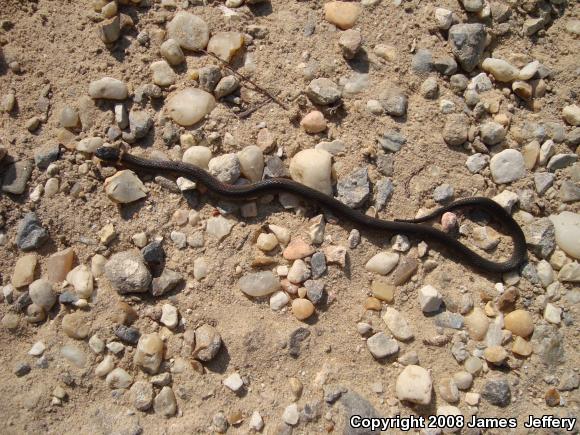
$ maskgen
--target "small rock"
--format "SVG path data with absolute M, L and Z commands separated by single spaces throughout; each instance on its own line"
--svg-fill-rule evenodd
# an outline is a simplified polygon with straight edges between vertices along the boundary
M 410 340 L 415 336 L 410 326 L 407 321 L 400 312 L 391 307 L 387 307 L 385 314 L 383 315 L 383 319 L 389 330 L 397 340 L 404 341 Z
M 483 52 L 485 47 L 486 37 L 486 33 L 484 25 L 479 23 L 471 23 L 467 24 L 457 24 L 452 26 L 449 31 L 449 41 L 453 52 L 462 67 L 465 71 L 470 72 L 476 67 Z
M 573 126 L 580 126 L 580 106 L 576 105 L 571 105 L 563 107 L 562 115 L 565 121 L 569 124 Z
M 163 416 L 168 417 L 175 415 L 177 411 L 177 404 L 174 392 L 169 386 L 164 386 L 161 390 L 155 397 L 153 403 L 153 408 L 156 414 L 159 414 Z
M 174 84 L 177 79 L 177 74 L 173 70 L 169 64 L 169 63 L 164 60 L 160 60 L 150 64 L 150 68 L 152 75 L 152 79 L 153 83 L 161 87 L 167 87 Z
M 190 126 L 195 124 L 201 120 L 214 109 L 216 103 L 213 95 L 200 89 L 188 87 L 169 96 L 165 106 L 167 113 L 176 123 L 182 126 Z
M 325 18 L 327 21 L 343 30 L 349 29 L 354 26 L 361 12 L 361 7 L 357 4 L 341 1 L 331 1 L 324 5 Z
M 340 179 L 337 184 L 338 200 L 352 208 L 360 207 L 367 199 L 370 193 L 370 189 L 368 177 L 368 172 L 366 168 L 360 168 L 349 174 L 345 177 Z
M 304 130 L 308 133 L 314 134 L 319 133 L 327 129 L 327 124 L 323 114 L 318 111 L 311 111 L 301 120 L 300 124 Z
M 141 368 L 146 372 L 151 374 L 155 374 L 158 372 L 163 356 L 164 345 L 160 337 L 155 333 L 142 335 L 138 342 L 136 351 L 133 360 L 135 365 Z
M 446 143 L 451 146 L 459 146 L 466 142 L 468 137 L 468 131 L 469 123 L 465 115 L 461 114 L 453 114 L 448 117 L 445 123 L 443 131 L 443 138 Z
M 442 301 L 442 297 L 437 289 L 430 285 L 426 285 L 421 288 L 418 293 L 419 301 L 421 308 L 424 313 L 429 313 L 438 311 L 441 305 Z
M 531 315 L 527 311 L 519 309 L 511 312 L 505 316 L 504 320 L 505 328 L 510 331 L 514 334 L 523 338 L 525 338 L 532 334 L 534 330 L 534 324 Z
M 507 380 L 502 378 L 498 378 L 494 379 L 491 379 L 486 382 L 482 391 L 481 396 L 490 403 L 495 406 L 504 407 L 508 406 L 511 401 L 511 389 L 509 384 Z
M 300 414 L 298 410 L 298 407 L 296 403 L 295 403 L 288 405 L 285 409 L 282 416 L 283 421 L 287 424 L 291 426 L 294 426 L 298 424 L 300 418 Z
M 14 269 L 11 280 L 12 285 L 17 289 L 26 286 L 30 284 L 34 281 L 34 277 L 38 261 L 38 258 L 36 254 L 29 254 L 21 257 L 17 260 Z
M 224 61 L 229 63 L 237 53 L 241 50 L 244 45 L 244 35 L 238 32 L 217 32 L 212 35 L 207 47 L 207 51 L 214 54 Z
M 210 218 L 207 222 L 206 227 L 206 231 L 208 235 L 220 241 L 228 235 L 229 235 L 235 223 L 235 222 L 225 218 L 221 215 L 219 216 Z
M 383 275 L 386 275 L 394 269 L 397 264 L 399 260 L 399 254 L 395 253 L 384 252 L 380 252 L 374 256 L 366 263 L 365 268 L 366 270 Z
M 252 297 L 259 297 L 268 295 L 280 289 L 280 281 L 271 271 L 264 271 L 262 272 L 257 272 L 246 275 L 239 280 L 239 285 L 242 292 Z
M 338 87 L 332 80 L 325 78 L 319 78 L 311 81 L 306 91 L 307 95 L 314 104 L 326 106 L 327 105 L 331 105 L 339 101 L 341 97 L 341 93 Z
M 408 98 L 400 88 L 391 87 L 379 95 L 379 100 L 385 111 L 388 114 L 395 117 L 400 117 L 405 115 L 407 111 L 408 103 Z
M 49 281 L 43 279 L 39 279 L 31 283 L 28 290 L 30 298 L 33 303 L 43 308 L 46 312 L 50 311 L 56 302 L 56 296 L 53 291 L 53 287 Z
M 167 25 L 167 35 L 169 39 L 173 39 L 184 49 L 194 51 L 206 48 L 209 40 L 209 28 L 205 21 L 199 17 L 188 12 L 180 11 L 174 17 Z
M 421 405 L 427 405 L 431 402 L 432 388 L 432 382 L 431 377 L 428 371 L 421 367 L 416 365 L 408 365 L 401 373 L 398 377 L 396 383 L 396 390 L 397 398 L 402 401 L 407 401 Z
M 128 89 L 126 84 L 119 80 L 109 77 L 105 77 L 99 80 L 93 81 L 89 84 L 89 90 L 88 92 L 91 98 L 96 99 L 100 99 L 123 100 L 127 98 L 128 94 Z
M 114 288 L 121 294 L 146 292 L 151 282 L 151 275 L 141 256 L 137 252 L 131 251 L 125 251 L 113 255 L 105 265 L 105 276 L 111 283 Z
M 193 352 L 194 358 L 201 361 L 211 361 L 216 356 L 220 349 L 222 344 L 221 336 L 215 328 L 208 324 L 205 324 L 196 329 L 195 334 L 195 348 Z
M 151 407 L 153 400 L 153 389 L 150 383 L 146 381 L 137 381 L 132 385 L 130 389 L 131 399 L 133 404 L 137 410 L 145 412 Z
M 243 381 L 240 375 L 237 372 L 232 374 L 225 379 L 224 378 L 223 383 L 226 387 L 235 392 L 239 391 L 243 386 Z
M 360 48 L 362 44 L 362 36 L 360 31 L 351 29 L 343 32 L 340 37 L 338 43 L 342 51 L 343 57 L 348 60 L 353 59 L 356 55 Z
M 299 320 L 305 320 L 311 316 L 314 313 L 315 309 L 314 305 L 307 299 L 298 298 L 293 300 L 292 305 L 292 312 L 295 317 Z
M 505 137 L 506 133 L 505 129 L 501 124 L 494 122 L 487 122 L 481 127 L 480 132 L 481 138 L 484 143 L 489 146 L 497 145 L 503 141 Z M 517 150 L 518 155 L 522 155 Z M 514 151 L 516 150 L 505 150 L 508 151 Z M 492 157 L 492 165 L 494 159 Z
M 502 82 L 511 82 L 518 78 L 520 72 L 517 68 L 513 66 L 508 62 L 501 59 L 488 58 L 483 61 L 482 65 L 482 69 L 487 72 L 492 74 L 497 81 Z
M 394 340 L 385 335 L 383 332 L 380 332 L 367 339 L 367 346 L 370 352 L 374 358 L 378 359 L 382 359 L 397 353 L 399 349 L 398 343 Z
M 178 65 L 182 63 L 185 59 L 184 54 L 178 42 L 174 39 L 167 39 L 160 47 L 160 53 L 166 60 L 169 64 L 174 65 Z
M 130 170 L 118 171 L 115 175 L 106 179 L 104 185 L 108 197 L 115 202 L 123 204 L 133 202 L 145 197 L 148 191 L 136 174 Z
M 25 191 L 27 183 L 31 175 L 34 165 L 32 161 L 26 160 L 20 160 L 11 164 L 5 169 L 2 184 L 2 191 L 10 194 L 19 195 Z
M 172 290 L 179 284 L 183 281 L 183 276 L 178 272 L 165 268 L 159 277 L 153 278 L 152 283 L 151 292 L 153 296 L 160 296 Z
M 492 176 L 495 183 L 500 184 L 510 183 L 524 177 L 526 173 L 524 161 L 522 154 L 518 151 L 513 149 L 507 149 L 493 156 L 490 161 L 490 167 Z

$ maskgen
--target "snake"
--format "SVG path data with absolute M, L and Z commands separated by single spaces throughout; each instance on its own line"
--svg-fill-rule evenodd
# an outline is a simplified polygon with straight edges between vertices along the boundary
M 201 184 L 218 196 L 231 200 L 249 200 L 264 195 L 285 192 L 299 196 L 308 201 L 316 203 L 332 212 L 335 216 L 348 220 L 363 230 L 379 231 L 413 236 L 433 240 L 451 249 L 458 259 L 486 272 L 503 273 L 515 270 L 527 260 L 527 247 L 524 233 L 519 225 L 501 205 L 491 199 L 484 197 L 474 197 L 462 198 L 443 206 L 424 216 L 414 219 L 383 220 L 363 213 L 320 191 L 287 178 L 267 178 L 257 182 L 237 185 L 225 183 L 200 167 L 183 162 L 167 160 L 150 160 L 123 151 L 117 148 L 105 146 L 96 149 L 95 156 L 102 161 L 152 172 L 177 174 Z M 476 207 L 488 212 L 493 218 L 502 223 L 512 240 L 513 248 L 511 257 L 502 262 L 493 261 L 478 254 L 447 233 L 425 223 L 446 213 L 467 207 Z

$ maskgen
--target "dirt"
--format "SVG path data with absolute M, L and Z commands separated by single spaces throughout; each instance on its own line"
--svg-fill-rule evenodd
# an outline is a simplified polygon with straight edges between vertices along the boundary
M 61 319 L 71 309 L 61 305 L 51 311 L 46 321 L 37 325 L 27 323 L 22 313 L 17 331 L 0 330 L 0 432 L 7 434 L 36 433 L 210 433 L 213 415 L 241 412 L 245 421 L 229 428 L 228 433 L 248 433 L 251 413 L 257 409 L 265 421 L 264 433 L 288 433 L 281 414 L 293 400 L 288 378 L 297 377 L 305 386 L 298 407 L 321 401 L 321 416 L 314 422 L 300 421 L 294 433 L 344 432 L 345 416 L 342 405 L 324 403 L 322 390 L 315 380 L 327 372 L 326 385 L 341 385 L 367 399 L 380 415 L 430 415 L 444 402 L 436 389 L 430 406 L 423 408 L 397 402 L 394 384 L 403 366 L 393 358 L 378 363 L 370 354 L 355 325 L 363 319 L 377 330 L 386 330 L 378 312 L 363 309 L 374 276 L 363 267 L 372 255 L 390 246 L 390 236 L 362 231 L 361 245 L 348 251 L 347 266 L 330 265 L 323 279 L 332 301 L 306 323 L 296 320 L 288 309 L 274 313 L 265 299 L 249 299 L 238 290 L 238 265 L 247 274 L 258 251 L 254 243 L 256 233 L 267 224 L 280 225 L 308 241 L 309 219 L 318 213 L 310 203 L 302 214 L 285 210 L 275 201 L 259 205 L 257 218 L 243 218 L 234 213 L 235 227 L 221 243 L 207 239 L 204 248 L 176 249 L 169 236 L 174 229 L 190 234 L 200 229 L 176 226 L 170 217 L 176 209 L 188 209 L 187 200 L 155 183 L 150 175 L 140 174 L 150 191 L 145 201 L 118 207 L 103 192 L 103 170 L 96 159 L 90 160 L 87 174 L 78 171 L 86 157 L 67 148 L 59 159 L 61 191 L 34 204 L 29 197 L 34 188 L 51 177 L 35 167 L 24 195 L 0 194 L 0 212 L 7 241 L 0 251 L 0 284 L 7 286 L 20 251 L 14 242 L 19 220 L 33 209 L 51 236 L 38 251 L 41 268 L 37 276 L 46 275 L 46 257 L 59 250 L 73 246 L 78 264 L 89 264 L 94 253 L 109 254 L 134 248 L 131 236 L 144 230 L 151 239 L 162 235 L 167 256 L 166 267 L 184 274 L 186 283 L 162 298 L 119 295 L 104 278 L 98 278 L 88 311 L 91 333 L 112 341 L 115 324 L 111 315 L 120 299 L 128 302 L 140 313 L 135 325 L 143 334 L 164 329 L 149 313 L 169 301 L 177 306 L 184 323 L 167 339 L 164 371 L 169 371 L 180 354 L 184 329 L 210 322 L 222 335 L 223 347 L 202 375 L 191 368 L 172 375 L 172 387 L 177 397 L 178 415 L 167 419 L 152 412 L 135 411 L 127 391 L 112 391 L 92 372 L 103 356 L 92 353 L 86 342 L 69 339 L 61 329 Z M 363 33 L 365 54 L 346 62 L 337 43 L 340 31 L 324 20 L 323 1 L 276 1 L 237 9 L 239 20 L 225 21 L 219 1 L 186 8 L 206 21 L 211 31 L 246 31 L 249 25 L 263 25 L 268 33 L 247 49 L 255 55 L 256 71 L 252 73 L 239 61 L 236 67 L 289 106 L 289 111 L 272 102 L 240 120 L 229 105 L 221 101 L 200 130 L 220 136 L 209 145 L 215 155 L 238 151 L 256 141 L 258 126 L 264 122 L 284 151 L 285 164 L 299 150 L 309 148 L 326 139 L 341 139 L 347 146 L 344 154 L 334 158 L 338 178 L 361 165 L 368 167 L 372 184 L 382 176 L 375 165 L 376 139 L 386 130 L 399 129 L 408 141 L 394 156 L 394 195 L 379 216 L 384 219 L 414 217 L 419 209 L 435 207 L 431 191 L 443 182 L 453 185 L 456 198 L 480 195 L 492 197 L 502 190 L 490 180 L 489 171 L 473 175 L 464 166 L 470 151 L 446 146 L 441 135 L 446 116 L 439 111 L 439 99 L 446 98 L 463 108 L 464 99 L 450 91 L 448 79 L 437 74 L 441 98 L 427 101 L 418 92 L 424 78 L 411 70 L 412 55 L 419 47 L 431 50 L 434 58 L 451 53 L 445 34 L 437 31 L 432 17 L 435 6 L 449 8 L 460 21 L 478 21 L 455 2 L 406 1 L 400 6 L 386 0 L 371 8 L 364 8 L 356 25 Z M 77 106 L 90 81 L 109 76 L 124 80 L 132 90 L 151 82 L 149 63 L 161 59 L 154 36 L 176 12 L 155 2 L 151 7 L 120 6 L 120 11 L 130 16 L 135 25 L 110 49 L 99 38 L 90 2 L 1 0 L 0 22 L 7 22 L 0 31 L 0 97 L 14 90 L 18 107 L 9 114 L 0 113 L 0 142 L 14 160 L 31 159 L 40 147 L 58 143 L 60 110 L 66 105 Z M 564 30 L 568 21 L 580 18 L 578 4 L 572 1 L 539 36 L 527 37 L 521 30 L 526 14 L 514 8 L 507 34 L 494 37 L 487 53 L 538 60 L 553 71 L 546 96 L 537 100 L 535 110 L 526 103 L 504 97 L 499 83 L 489 97 L 501 98 L 500 113 L 510 113 L 512 127 L 504 146 L 519 147 L 513 132 L 527 121 L 561 123 L 561 108 L 578 101 L 578 37 Z M 442 246 L 430 244 L 430 257 L 439 264 L 431 273 L 421 266 L 410 282 L 397 288 L 392 306 L 405 315 L 415 332 L 414 340 L 400 344 L 400 355 L 415 350 L 421 365 L 431 371 L 434 383 L 462 369 L 451 353 L 451 342 L 438 348 L 422 341 L 441 332 L 421 311 L 416 294 L 422 285 L 434 284 L 447 300 L 458 300 L 464 292 L 472 295 L 475 306 L 483 307 L 482 295 L 492 293 L 501 276 L 480 272 L 460 262 Z M 475 378 L 471 392 L 480 392 L 487 380 L 499 374 L 508 378 L 512 393 L 511 405 L 501 409 L 483 400 L 475 409 L 461 399 L 458 405 L 465 416 L 520 417 L 519 434 L 528 415 L 578 415 L 578 389 L 562 394 L 564 404 L 552 409 L 544 401 L 550 375 L 557 379 L 578 367 L 578 307 L 562 301 L 573 323 L 559 326 L 565 349 L 564 364 L 548 367 L 536 353 L 523 361 L 510 354 L 508 366 Z M 299 119 L 314 107 L 302 94 L 307 85 L 298 64 L 313 61 L 319 62 L 318 75 L 337 80 L 357 72 L 369 72 L 370 85 L 334 111 L 324 110 L 330 126 L 323 135 L 308 135 L 299 127 Z M 402 88 L 409 97 L 409 110 L 404 118 L 371 115 L 365 103 L 393 84 Z M 154 149 L 179 159 L 179 151 L 163 144 L 162 98 L 145 106 L 156 122 L 148 137 L 134 144 L 132 152 L 148 155 Z M 111 102 L 97 102 L 93 127 L 75 133 L 77 137 L 103 136 L 114 121 Z M 188 52 L 175 89 L 196 84 L 186 72 L 217 62 L 209 56 Z M 519 307 L 527 300 L 536 324 L 545 323 L 534 299 L 545 291 L 522 278 L 517 285 L 520 293 Z M 351 222 L 327 223 L 323 246 L 348 245 Z M 76 344 L 89 356 L 85 369 L 78 369 L 62 358 L 58 350 L 65 344 Z M 24 125 L 29 118 L 40 115 L 39 97 L 49 87 L 50 109 L 40 127 L 31 134 Z M 299 326 L 310 330 L 298 357 L 289 356 L 288 339 Z M 536 198 L 535 216 L 546 216 L 563 208 L 559 199 Z M 45 342 L 48 368 L 39 368 L 27 353 L 37 340 Z M 239 372 L 245 381 L 245 392 L 238 397 L 221 383 L 232 372 Z M 134 347 L 128 346 L 117 362 L 138 380 L 148 377 L 132 366 Z M 203 221 L 215 214 L 218 199 L 200 194 L 198 209 Z M 193 279 L 193 260 L 201 256 L 208 260 L 210 274 L 199 283 Z M 378 59 L 371 49 L 381 42 L 397 49 L 397 59 L 391 62 Z M 99 245 L 97 232 L 111 222 L 118 236 L 109 246 Z M 51 405 L 52 391 L 60 384 L 69 395 L 60 406 Z M 261 94 L 242 88 L 246 108 L 263 101 Z M 510 190 L 534 189 L 531 174 L 511 185 Z M 28 362 L 33 370 L 26 376 L 16 377 L 12 370 L 18 362 Z M 152 41 L 145 47 L 135 39 L 140 32 L 148 32 Z M 0 318 L 15 309 L 5 302 L 0 305 Z M 287 264 L 278 248 L 272 255 L 278 265 Z M 75 183 L 80 183 L 82 196 L 69 194 Z M 17 60 L 22 70 L 16 74 L 8 65 Z M 558 152 L 575 152 L 562 143 L 557 145 Z M 305 28 L 315 24 L 314 34 L 305 36 Z M 467 349 L 474 350 L 478 343 L 469 340 Z M 385 392 L 372 391 L 378 381 Z M 504 254 L 507 241 L 503 239 L 499 253 Z M 412 256 L 420 240 L 413 239 Z M 577 203 L 566 206 L 577 213 Z

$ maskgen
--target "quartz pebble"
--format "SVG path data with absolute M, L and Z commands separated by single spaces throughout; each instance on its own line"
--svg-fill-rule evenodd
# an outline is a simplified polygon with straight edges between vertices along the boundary
M 518 309 L 507 314 L 504 318 L 505 329 L 509 330 L 514 334 L 523 338 L 525 338 L 532 334 L 534 329 L 534 325 L 533 320 L 531 316 L 526 310 Z
M 327 124 L 323 114 L 319 111 L 311 111 L 301 120 L 300 124 L 304 130 L 308 133 L 314 134 L 319 133 L 323 131 L 327 128 Z
M 580 247 L 577 241 L 580 240 L 580 214 L 569 211 L 564 211 L 557 215 L 551 215 L 549 218 L 553 224 L 555 232 L 555 239 L 560 249 L 573 258 L 580 259 Z
M 194 358 L 201 361 L 211 361 L 216 356 L 220 349 L 222 344 L 222 340 L 220 335 L 214 327 L 208 324 L 204 324 L 195 330 L 195 348 L 193 351 Z
M 107 374 L 105 382 L 109 388 L 114 389 L 125 389 L 129 388 L 133 381 L 131 375 L 123 369 L 118 367 L 114 369 L 109 373 Z
M 415 336 L 409 324 L 403 315 L 398 311 L 391 307 L 387 307 L 383 319 L 389 330 L 397 340 L 404 341 L 410 340 Z
M 183 11 L 179 11 L 167 25 L 167 37 L 174 40 L 184 49 L 194 51 L 206 48 L 209 40 L 209 28 L 205 21 L 199 17 L 190 13 Z
M 442 297 L 437 289 L 430 285 L 426 285 L 421 288 L 418 293 L 421 310 L 425 313 L 429 313 L 438 311 L 442 303 Z
M 380 252 L 367 261 L 365 268 L 366 270 L 383 275 L 386 275 L 394 269 L 397 264 L 399 260 L 399 254 L 395 253 L 385 252 Z
M 158 372 L 163 356 L 163 352 L 164 346 L 162 341 L 158 334 L 154 333 L 149 334 L 145 334 L 140 337 L 134 357 L 134 361 L 135 365 L 141 368 L 146 372 L 151 374 L 155 374 Z
M 89 267 L 85 265 L 79 265 L 73 269 L 67 274 L 66 279 L 74 288 L 77 295 L 81 298 L 86 299 L 90 298 L 93 292 L 93 276 Z
M 130 170 L 123 170 L 110 177 L 105 180 L 105 191 L 110 199 L 118 203 L 130 203 L 145 197 L 148 191 L 136 174 Z
M 215 157 L 210 160 L 208 164 L 209 172 L 221 181 L 221 182 L 229 184 L 234 184 L 241 175 L 241 170 L 239 157 L 235 153 L 231 153 Z
M 168 63 L 172 65 L 178 65 L 182 63 L 185 59 L 184 54 L 178 42 L 174 39 L 167 39 L 160 47 L 160 51 L 161 55 L 165 58 Z
M 153 83 L 161 87 L 167 87 L 175 83 L 177 79 L 177 74 L 173 70 L 167 61 L 163 60 L 159 60 L 150 64 L 150 71 L 151 69 Z
M 258 237 L 256 245 L 259 249 L 266 252 L 270 251 L 275 248 L 278 244 L 278 240 L 274 234 L 268 233 L 261 233 Z
M 34 277 L 38 261 L 38 258 L 36 254 L 28 254 L 19 258 L 16 262 L 12 276 L 11 281 L 12 285 L 17 289 L 26 286 L 30 284 L 34 281 Z
M 232 391 L 236 392 L 240 390 L 243 386 L 243 381 L 239 373 L 233 373 L 223 380 L 223 384 Z
M 358 4 L 341 1 L 332 1 L 324 4 L 325 19 L 329 22 L 344 30 L 352 28 L 356 22 L 361 12 L 361 8 Z
M 109 77 L 105 77 L 99 80 L 93 81 L 89 84 L 89 94 L 92 99 L 102 99 L 123 100 L 127 98 L 128 94 L 128 90 L 126 84 L 119 80 Z
M 562 115 L 565 121 L 569 124 L 573 126 L 580 126 L 580 106 L 576 105 L 570 105 L 563 108 Z
M 292 158 L 290 165 L 290 174 L 293 180 L 326 194 L 332 195 L 331 176 L 331 155 L 325 151 L 313 149 L 307 149 L 299 152 Z
M 239 281 L 239 285 L 242 292 L 251 297 L 259 297 L 268 295 L 280 289 L 280 281 L 271 271 L 263 271 L 244 275 Z
M 224 61 L 230 62 L 234 56 L 238 53 L 243 46 L 244 42 L 244 37 L 241 33 L 235 32 L 218 32 L 213 34 L 207 46 L 207 51 L 214 54 Z
M 482 69 L 487 72 L 491 73 L 497 81 L 504 82 L 511 82 L 519 77 L 520 71 L 515 67 L 505 60 L 492 58 L 486 58 L 482 64 Z
M 56 295 L 53 291 L 52 285 L 48 280 L 40 279 L 35 281 L 30 284 L 28 289 L 30 298 L 33 303 L 41 307 L 48 312 L 53 307 L 56 302 Z
M 212 158 L 212 154 L 211 150 L 207 147 L 203 146 L 192 146 L 185 151 L 182 158 L 183 162 L 199 167 L 206 170 L 208 169 L 209 162 Z
M 295 317 L 299 320 L 305 320 L 311 316 L 314 313 L 315 309 L 314 305 L 308 299 L 296 298 L 292 303 L 292 312 Z
M 197 88 L 188 87 L 176 92 L 168 97 L 165 108 L 170 118 L 180 125 L 185 126 L 190 126 L 195 124 L 201 120 L 214 109 L 216 104 L 215 99 L 210 93 Z
M 206 231 L 208 235 L 220 241 L 228 235 L 229 235 L 235 223 L 234 221 L 227 219 L 220 215 L 220 216 L 215 217 L 208 219 L 206 226 Z
M 256 182 L 262 179 L 264 168 L 264 156 L 262 151 L 257 145 L 251 145 L 246 147 L 237 154 L 240 167 L 240 171 L 243 176 L 252 182 Z
M 162 309 L 162 314 L 160 320 L 160 322 L 166 326 L 170 329 L 174 329 L 178 325 L 179 317 L 178 313 L 177 308 L 170 304 L 163 304 Z
M 408 365 L 401 373 L 398 377 L 396 383 L 396 390 L 397 398 L 402 401 L 407 401 L 421 405 L 427 405 L 431 402 L 432 388 L 432 380 L 429 372 L 422 367 L 415 365 Z

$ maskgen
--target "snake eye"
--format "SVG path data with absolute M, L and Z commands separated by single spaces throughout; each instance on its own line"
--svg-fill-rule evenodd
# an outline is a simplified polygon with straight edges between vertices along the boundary
M 120 153 L 118 149 L 111 147 L 98 147 L 95 152 L 95 156 L 102 160 L 106 161 L 113 162 L 117 161 L 119 159 Z

